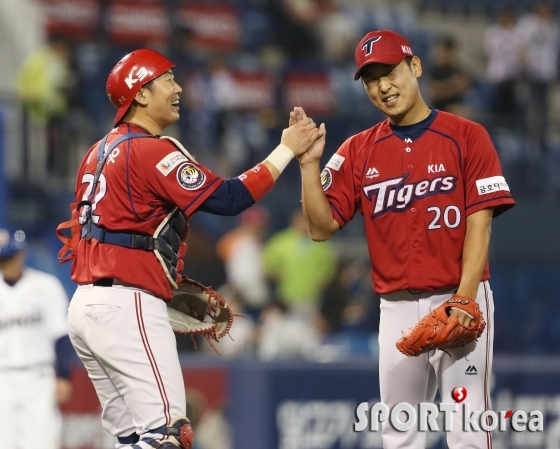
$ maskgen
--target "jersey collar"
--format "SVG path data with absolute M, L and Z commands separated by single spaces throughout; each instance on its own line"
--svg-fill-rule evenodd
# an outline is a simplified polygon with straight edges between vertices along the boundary
M 437 116 L 438 110 L 433 108 L 430 115 L 423 120 L 417 123 L 410 125 L 400 126 L 394 125 L 389 123 L 390 128 L 397 137 L 404 141 L 408 140 L 413 141 L 422 136 L 425 131 L 429 128 Z

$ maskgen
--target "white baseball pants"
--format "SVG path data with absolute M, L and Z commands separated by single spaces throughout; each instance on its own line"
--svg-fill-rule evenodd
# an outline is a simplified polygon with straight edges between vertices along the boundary
M 170 325 L 165 302 L 143 290 L 125 286 L 106 287 L 87 285 L 79 286 L 70 303 L 68 318 L 69 336 L 93 383 L 102 407 L 102 425 L 114 437 L 127 437 L 135 432 L 144 437 L 149 436 L 148 431 L 168 424 L 172 419 L 186 416 L 186 405 L 185 388 L 178 356 L 175 337 Z
M 466 387 L 467 393 L 466 402 L 470 403 L 470 410 L 483 412 L 491 409 L 489 386 L 493 353 L 494 309 L 492 292 L 487 281 L 480 283 L 476 300 L 483 314 L 486 324 L 485 331 L 479 339 L 463 347 L 452 349 L 448 354 L 439 350 L 415 357 L 408 357 L 399 352 L 395 345 L 404 333 L 432 310 L 439 306 L 454 294 L 455 289 L 451 288 L 417 294 L 401 291 L 381 296 L 379 337 L 380 351 L 379 368 L 381 401 L 391 408 L 401 402 L 408 402 L 418 411 L 417 405 L 422 402 L 433 402 L 438 388 L 442 403 L 455 403 L 451 395 L 454 388 L 458 386 Z M 490 432 L 463 432 L 462 406 L 459 406 L 459 413 L 454 413 L 453 430 L 446 435 L 449 449 L 486 449 L 492 447 Z M 427 433 L 419 431 L 417 425 L 407 432 L 401 432 L 394 429 L 387 420 L 383 422 L 382 433 L 382 441 L 385 449 L 420 449 L 425 448 Z M 406 422 L 406 415 L 400 420 Z
M 54 368 L 46 365 L 19 369 L 0 369 L 0 424 L 3 446 L 12 449 L 26 449 L 33 448 L 60 449 L 61 427 L 62 421 L 60 411 L 55 399 L 55 390 L 56 380 Z

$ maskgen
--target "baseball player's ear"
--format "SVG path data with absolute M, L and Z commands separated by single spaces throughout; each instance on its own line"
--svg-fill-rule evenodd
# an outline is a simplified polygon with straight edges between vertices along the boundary
M 411 61 L 411 67 L 413 75 L 417 78 L 421 76 L 422 74 L 422 68 L 420 59 L 416 56 L 414 56 Z
M 135 101 L 142 105 L 146 105 L 147 103 L 147 97 L 144 95 L 145 91 L 146 90 L 141 88 L 136 94 L 135 97 Z

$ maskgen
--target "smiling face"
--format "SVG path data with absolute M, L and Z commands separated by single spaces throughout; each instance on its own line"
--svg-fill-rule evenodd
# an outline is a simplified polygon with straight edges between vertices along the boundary
M 174 80 L 173 72 L 169 70 L 143 87 L 138 93 L 136 100 L 144 106 L 146 114 L 149 115 L 150 119 L 159 126 L 162 130 L 176 122 L 179 118 L 179 97 L 182 90 L 180 86 Z
M 360 75 L 365 89 L 372 103 L 382 112 L 389 117 L 391 123 L 398 125 L 407 125 L 416 123 L 426 118 L 430 111 L 424 102 L 420 94 L 417 78 L 422 74 L 422 70 L 419 58 L 415 56 L 409 62 L 404 58 L 400 63 L 392 65 L 374 63 L 366 65 L 361 71 Z

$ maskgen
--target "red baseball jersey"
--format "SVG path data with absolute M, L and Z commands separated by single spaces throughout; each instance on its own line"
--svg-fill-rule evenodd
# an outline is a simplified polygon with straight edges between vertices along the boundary
M 156 138 L 134 138 L 117 145 L 108 157 L 99 180 L 92 206 L 92 222 L 109 231 L 148 235 L 153 235 L 159 225 L 168 213 L 177 205 L 187 218 L 214 192 L 223 179 L 219 177 L 204 167 L 189 159 L 169 140 Z M 102 278 L 115 278 L 124 283 L 147 290 L 163 299 L 171 299 L 171 286 L 158 260 L 153 252 L 100 243 L 94 238 L 89 241 L 81 238 L 72 267 L 72 280 L 79 284 L 89 284 Z M 97 164 L 97 143 L 86 154 L 79 170 L 75 192 L 77 203 L 87 199 L 91 191 Z M 107 142 L 109 144 L 126 133 L 135 132 L 147 133 L 142 129 L 133 125 L 122 124 L 110 132 Z
M 481 125 L 445 112 L 432 111 L 431 123 L 416 139 L 398 137 L 387 120 L 346 140 L 326 165 L 321 174 L 321 181 L 336 220 L 342 228 L 359 211 L 364 217 L 367 242 L 372 266 L 372 275 L 375 291 L 380 294 L 407 289 L 429 291 L 459 284 L 461 276 L 461 259 L 468 215 L 489 207 L 495 207 L 495 217 L 515 204 L 503 175 L 497 153 L 487 132 Z M 481 280 L 489 280 L 489 271 L 487 263 Z

